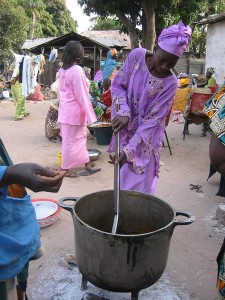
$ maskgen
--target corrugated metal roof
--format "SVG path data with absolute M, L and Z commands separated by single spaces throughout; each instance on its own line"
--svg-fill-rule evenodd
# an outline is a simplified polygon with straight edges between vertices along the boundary
M 81 35 L 74 32 L 72 32 L 62 36 L 54 38 L 50 38 L 34 40 L 32 41 L 36 41 L 37 44 L 33 43 L 33 47 L 31 42 L 30 47 L 31 48 L 26 48 L 30 50 L 35 53 L 36 52 L 40 52 L 41 48 L 50 49 L 52 48 L 50 47 L 54 47 L 59 49 L 65 46 L 67 42 L 73 40 L 81 42 L 81 43 L 86 51 L 90 50 L 92 53 L 95 45 L 97 48 L 101 48 L 105 51 L 109 51 L 108 50 L 109 47 L 104 44 L 102 44 L 88 37 L 84 36 Z M 38 42 L 38 40 L 42 40 L 42 42 Z M 24 49 L 26 49 L 25 48 L 21 48 Z
M 214 14 L 207 17 L 208 18 L 203 19 L 196 24 L 200 25 L 203 25 L 215 23 L 220 22 L 225 20 L 225 12 L 218 14 Z
M 50 41 L 56 38 L 54 37 L 47 37 L 49 38 L 45 38 L 33 39 L 34 40 L 29 39 L 25 41 L 21 49 L 24 50 L 29 50 L 37 46 Z
M 105 45 L 108 47 L 117 47 L 125 49 L 131 49 L 131 45 L 129 36 L 126 34 L 117 30 L 108 30 L 98 31 L 94 31 L 90 30 L 92 31 L 86 31 L 81 33 L 81 35 L 88 37 Z

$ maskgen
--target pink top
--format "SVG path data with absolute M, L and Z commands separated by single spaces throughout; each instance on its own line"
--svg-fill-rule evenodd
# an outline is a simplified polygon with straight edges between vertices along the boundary
M 59 106 L 58 117 L 58 122 L 71 125 L 85 125 L 86 121 L 90 124 L 94 123 L 97 119 L 93 109 L 92 104 L 89 98 L 89 81 L 86 76 L 83 69 L 78 65 L 74 65 L 65 71 L 62 67 L 59 71 L 60 82 L 59 95 L 60 102 Z

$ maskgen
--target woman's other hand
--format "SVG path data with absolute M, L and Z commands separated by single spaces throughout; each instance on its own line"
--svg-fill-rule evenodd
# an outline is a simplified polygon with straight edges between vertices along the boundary
M 52 170 L 33 163 L 23 163 L 7 167 L 7 168 L 0 184 L 1 187 L 14 183 L 22 185 L 35 192 L 43 191 L 56 193 L 60 189 L 65 172 Z
M 127 158 L 125 153 L 126 152 L 122 151 L 120 153 L 119 159 L 116 159 L 116 155 L 114 154 L 110 154 L 109 156 L 110 160 L 109 163 L 114 164 L 119 164 L 121 168 L 123 164 L 127 162 Z
M 121 130 L 126 127 L 129 121 L 129 117 L 127 116 L 122 116 L 116 115 L 113 119 L 111 123 L 112 124 L 112 128 L 114 133 L 115 134 Z

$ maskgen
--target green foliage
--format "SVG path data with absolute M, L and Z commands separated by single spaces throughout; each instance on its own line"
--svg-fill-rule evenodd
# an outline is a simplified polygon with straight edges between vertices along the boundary
M 192 28 L 194 23 L 211 14 L 225 12 L 225 0 L 169 0 L 165 1 L 159 0 L 136 0 L 132 1 L 128 0 L 114 0 L 110 1 L 100 0 L 78 0 L 78 2 L 82 7 L 87 15 L 95 13 L 104 18 L 115 15 L 120 21 L 123 24 L 122 31 L 129 33 L 131 38 L 131 34 L 139 36 L 139 40 L 145 41 L 151 38 L 147 35 L 147 29 L 152 25 L 150 21 L 153 17 L 149 15 L 150 7 L 154 9 L 155 13 L 155 23 L 153 22 L 155 26 L 156 36 L 158 36 L 163 28 L 167 27 L 181 20 L 186 24 L 189 24 Z M 206 31 L 196 27 L 195 28 L 190 48 L 191 52 L 197 56 L 201 56 L 205 51 L 206 35 Z M 129 28 L 130 24 L 134 24 L 136 29 L 131 31 Z M 142 25 L 142 30 L 137 30 L 138 25 Z
M 206 48 L 205 50 L 206 40 L 206 36 L 207 32 L 206 30 L 206 26 L 201 26 L 203 27 L 195 27 L 195 29 L 193 32 L 191 42 L 189 46 L 189 52 L 197 57 L 201 57 L 204 53 L 205 55 Z
M 66 8 L 64 0 L 53 0 L 49 1 L 41 0 L 1 0 L 0 19 L 0 33 L 1 39 L 0 56 L 0 60 L 11 56 L 10 49 L 16 52 L 18 52 L 27 38 L 37 38 L 63 35 L 72 31 L 76 31 L 77 23 L 71 16 L 70 11 Z
M 71 15 L 70 11 L 66 8 L 64 0 L 52 0 L 50 1 L 46 1 L 46 10 L 53 18 L 53 22 L 58 31 L 57 36 L 63 35 L 72 31 L 76 32 L 77 24 L 71 16 Z
M 120 22 L 127 29 L 123 32 L 129 32 L 130 36 L 132 35 L 131 40 L 132 38 L 132 43 L 133 47 L 137 47 L 138 45 L 137 33 L 135 28 L 138 23 L 140 23 L 142 3 L 142 1 L 136 0 L 122 0 L 124 1 L 118 0 L 107 1 L 103 0 L 78 0 L 78 2 L 82 7 L 85 13 L 89 15 L 94 12 L 103 18 L 107 18 L 110 16 L 114 17 L 116 16 Z
M 90 30 L 122 30 L 122 26 L 119 21 L 118 19 L 114 18 L 107 18 L 95 17 L 90 20 L 92 23 Z
M 0 60 L 7 58 L 11 56 L 10 49 L 16 52 L 21 49 L 22 44 L 26 40 L 29 27 L 29 20 L 23 8 L 19 6 L 16 7 L 14 1 L 6 0 L 1 0 L 0 21 L 0 35 L 1 39 L 0 56 Z
M 63 35 L 72 31 L 76 31 L 77 23 L 73 19 L 70 12 L 65 5 L 65 0 L 53 0 L 49 1 L 39 0 L 17 0 L 21 5 L 23 4 L 26 13 L 30 19 L 30 26 L 32 26 L 32 20 L 34 23 L 34 30 L 32 38 L 36 38 L 54 36 L 58 36 Z M 35 14 L 35 22 L 33 19 Z
M 45 37 L 54 37 L 58 35 L 58 29 L 54 23 L 53 16 L 48 13 L 47 11 L 43 11 L 40 16 L 39 21 L 36 25 L 36 35 L 38 38 Z

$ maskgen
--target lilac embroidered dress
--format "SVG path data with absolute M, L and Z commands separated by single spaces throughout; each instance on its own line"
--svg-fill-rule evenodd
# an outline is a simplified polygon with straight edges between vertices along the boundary
M 155 188 L 159 170 L 159 163 L 162 145 L 162 140 L 165 127 L 165 121 L 173 103 L 174 96 L 177 88 L 177 80 L 174 74 L 166 78 L 155 78 L 149 71 L 145 59 L 146 53 L 146 49 L 138 48 L 132 51 L 125 62 L 123 67 L 117 74 L 112 84 L 112 89 L 113 105 L 117 100 L 120 105 L 120 110 L 117 114 L 123 116 L 129 116 L 130 119 L 127 127 L 120 132 L 120 149 L 125 151 L 127 157 L 128 163 L 124 164 L 121 169 L 121 189 L 128 190 L 133 190 L 154 195 L 155 193 Z M 109 152 L 114 152 L 114 137 L 109 147 Z M 112 104 L 112 119 L 115 115 L 115 108 Z

